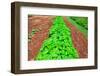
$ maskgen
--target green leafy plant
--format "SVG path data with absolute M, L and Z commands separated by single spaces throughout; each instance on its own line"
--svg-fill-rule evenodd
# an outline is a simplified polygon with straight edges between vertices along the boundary
M 64 22 L 63 18 L 60 16 L 56 16 L 55 20 L 54 21 L 52 26 L 49 31 L 49 35 L 48 39 L 44 40 L 44 41 L 40 49 L 40 51 L 37 56 L 35 60 L 56 60 L 59 59 L 57 60 L 62 59 L 68 59 L 79 58 L 77 51 L 73 46 L 72 40 L 71 37 L 71 32 L 69 28 L 68 28 Z
M 88 18 L 86 17 L 71 17 L 71 19 L 72 19 L 78 24 L 86 29 L 88 29 Z
M 28 34 L 28 41 L 31 41 L 32 36 L 37 32 L 40 30 L 37 29 L 32 29 L 32 32 Z

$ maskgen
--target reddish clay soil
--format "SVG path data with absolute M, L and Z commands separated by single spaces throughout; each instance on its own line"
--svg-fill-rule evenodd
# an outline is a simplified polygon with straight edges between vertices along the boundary
M 74 46 L 77 50 L 79 55 L 79 58 L 87 58 L 88 56 L 88 44 L 87 40 L 83 34 L 84 33 L 82 33 L 73 25 L 68 21 L 66 17 L 63 17 L 65 22 L 68 28 L 69 27 L 71 31 L 72 40 L 74 45 Z
M 35 60 L 36 55 L 37 55 L 42 44 L 45 39 L 48 38 L 48 33 L 51 26 L 52 25 L 54 16 L 29 16 L 28 19 L 28 33 L 29 35 L 32 31 L 32 29 L 36 29 L 40 31 L 37 32 L 32 36 L 30 41 L 28 41 L 28 60 L 33 60 L 33 57 Z

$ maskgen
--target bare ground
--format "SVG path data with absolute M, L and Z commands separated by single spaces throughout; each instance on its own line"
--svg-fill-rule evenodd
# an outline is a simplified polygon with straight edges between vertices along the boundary
M 36 29 L 40 31 L 37 32 L 32 36 L 30 41 L 28 41 L 28 60 L 33 60 L 36 56 L 37 55 L 42 44 L 44 40 L 48 37 L 48 33 L 51 26 L 52 25 L 54 16 L 35 16 L 37 15 L 28 17 L 28 33 L 30 34 L 32 31 L 32 29 Z

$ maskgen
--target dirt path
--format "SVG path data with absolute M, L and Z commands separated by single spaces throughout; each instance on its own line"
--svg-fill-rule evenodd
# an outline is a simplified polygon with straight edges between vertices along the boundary
M 28 31 L 29 35 L 32 31 L 32 29 L 35 29 L 40 30 L 34 34 L 31 39 L 28 43 L 28 60 L 33 60 L 33 58 L 35 58 L 38 53 L 39 50 L 43 42 L 48 36 L 49 29 L 51 26 L 53 21 L 54 15 L 53 17 L 51 16 L 31 16 L 33 17 L 29 17 L 28 28 L 29 30 Z
M 88 56 L 88 44 L 87 39 L 85 39 L 84 35 L 82 34 L 84 33 L 82 33 L 73 25 L 67 20 L 67 17 L 63 17 L 64 20 L 68 28 L 69 27 L 71 31 L 72 40 L 74 45 L 74 46 L 77 50 L 80 58 L 87 58 Z

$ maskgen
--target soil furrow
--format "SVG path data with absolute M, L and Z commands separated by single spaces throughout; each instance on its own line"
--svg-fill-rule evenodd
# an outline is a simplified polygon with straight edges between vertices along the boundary
M 80 58 L 87 58 L 88 56 L 88 44 L 87 40 L 83 34 L 83 33 L 80 32 L 75 26 L 71 24 L 72 23 L 68 21 L 66 17 L 63 17 L 64 20 L 68 28 L 69 27 L 71 31 L 72 40 L 74 45 L 74 46 L 77 50 Z

